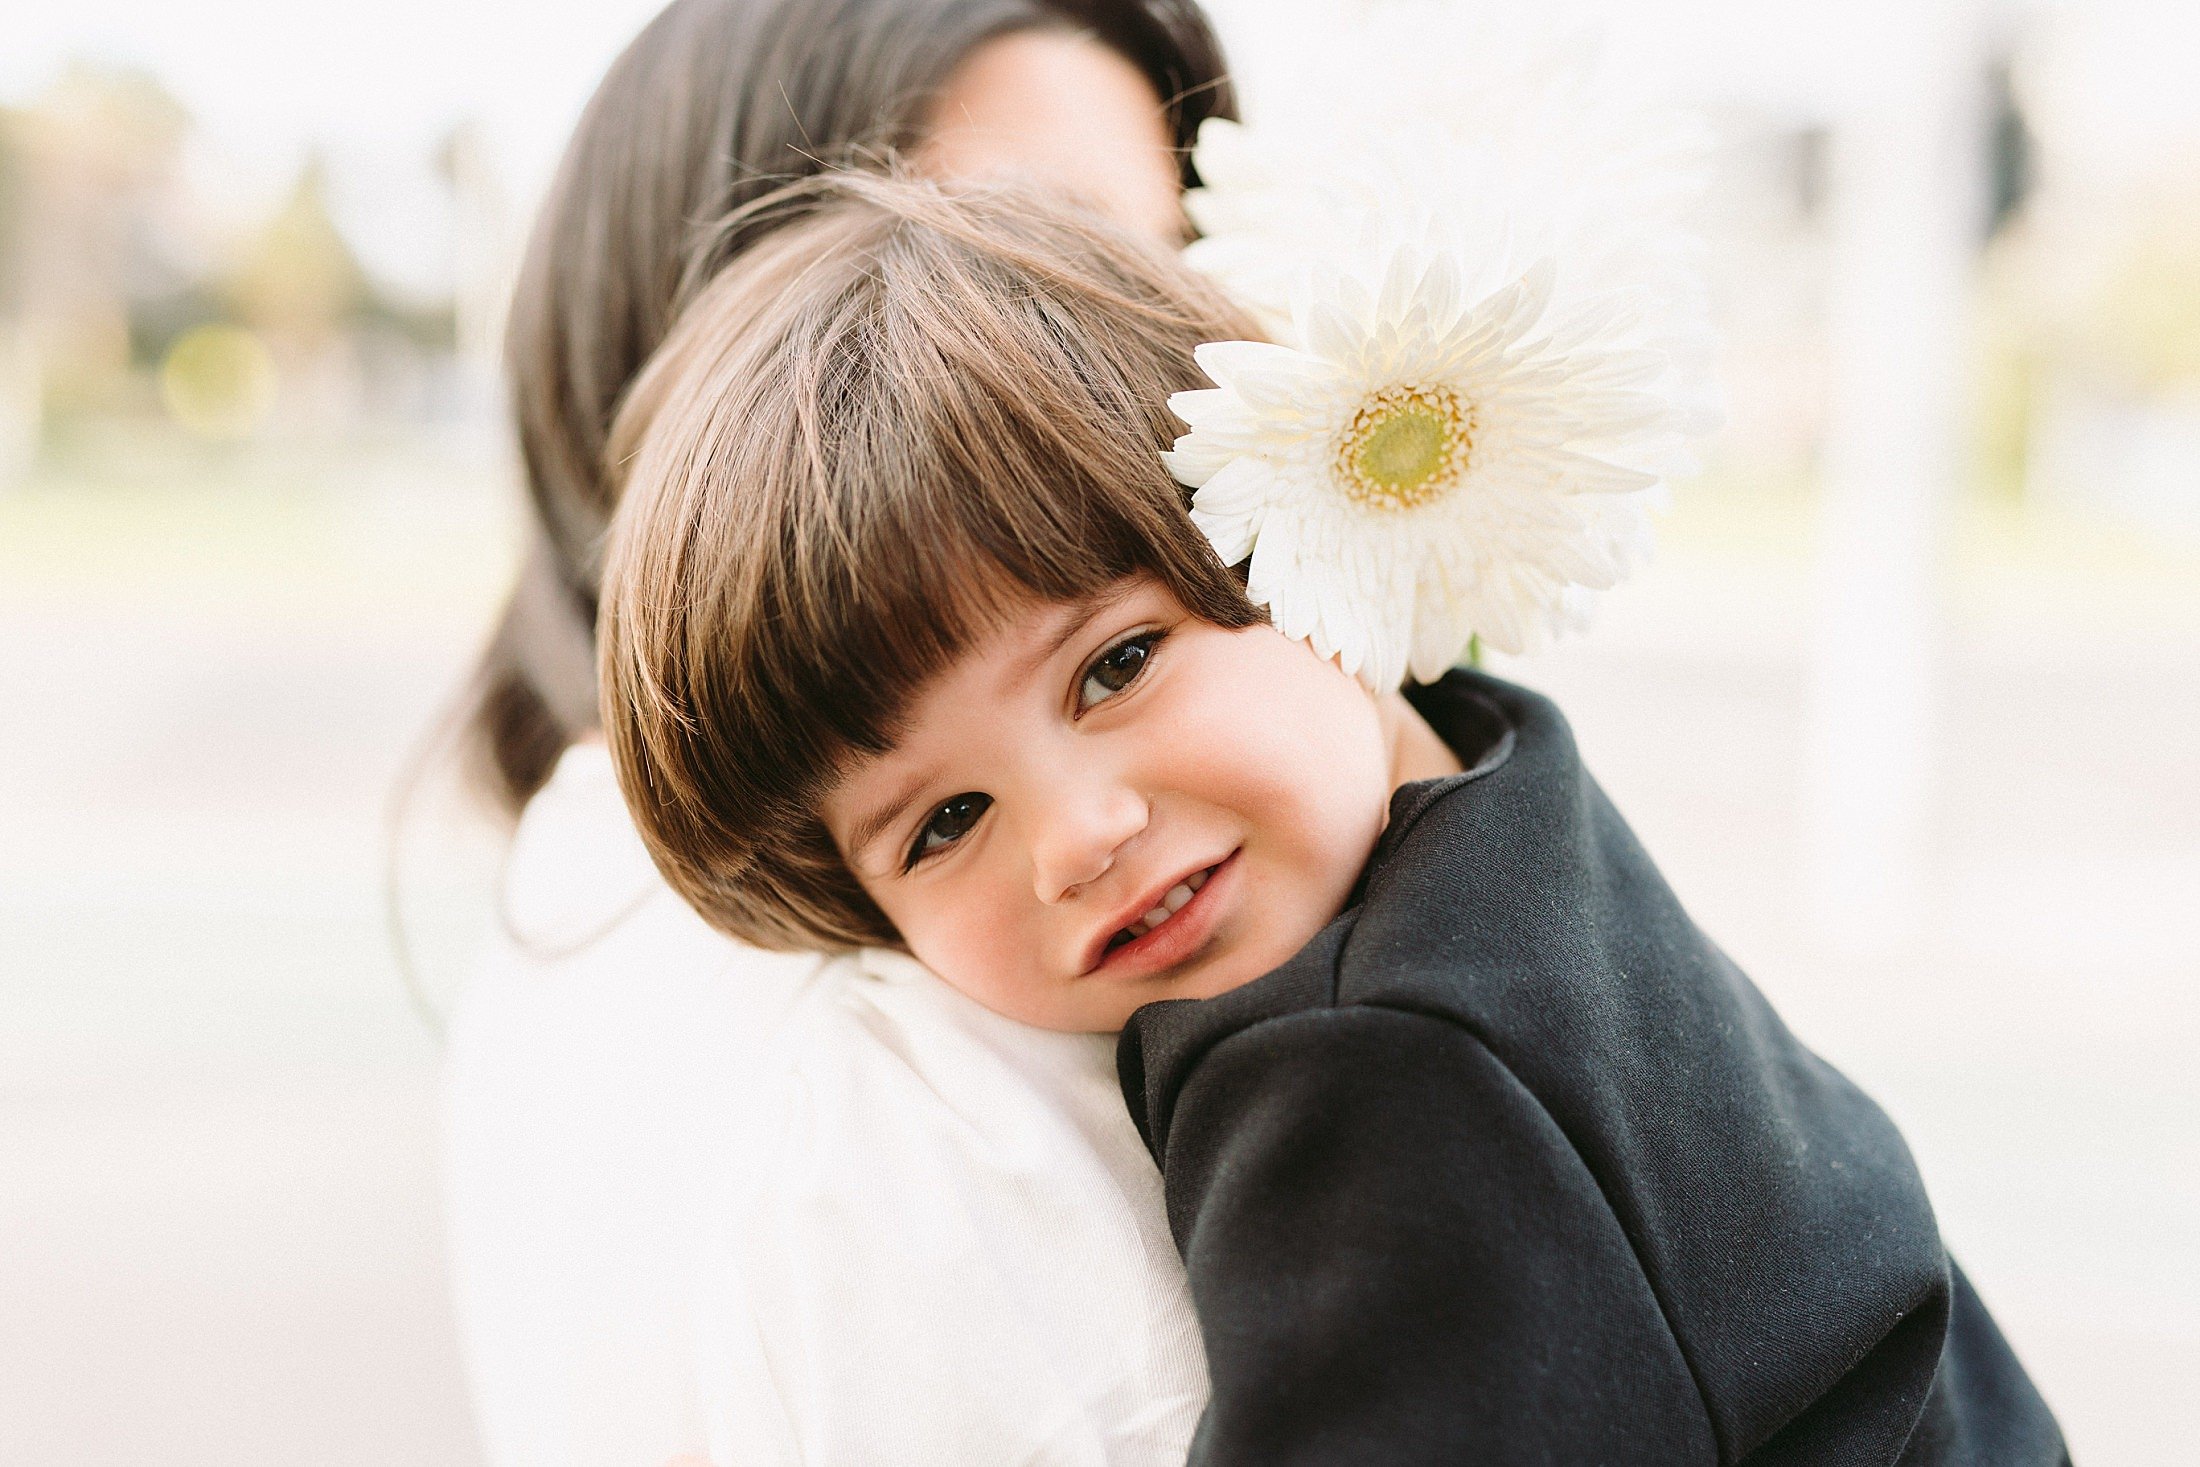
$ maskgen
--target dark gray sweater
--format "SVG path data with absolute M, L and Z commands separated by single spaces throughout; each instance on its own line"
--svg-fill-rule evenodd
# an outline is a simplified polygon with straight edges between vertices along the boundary
M 1924 1188 L 1899 1133 L 1872 1101 L 1796 1041 L 1742 973 L 1695 927 L 1582 764 L 1563 719 L 1546 699 L 1479 674 L 1455 673 L 1412 697 L 1469 773 L 1403 787 L 1353 905 L 1287 965 L 1215 1000 L 1156 1003 L 1135 1014 L 1118 1049 L 1125 1096 L 1158 1162 L 1206 1343 L 1214 1392 L 1191 1456 L 1195 1464 L 1859 1464 L 2049 1467 L 2068 1460 L 2054 1421 L 1941 1242 Z

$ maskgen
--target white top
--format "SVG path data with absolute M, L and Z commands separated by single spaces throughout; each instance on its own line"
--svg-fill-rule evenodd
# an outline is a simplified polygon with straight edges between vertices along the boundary
M 758 953 L 711 932 L 661 883 L 629 823 L 601 748 L 570 750 L 517 831 L 506 886 L 507 935 L 456 1007 L 447 1065 L 447 1196 L 457 1318 L 491 1467 L 656 1467 L 675 1452 L 706 1450 L 717 1464 L 953 1463 L 1182 1464 L 1207 1391 L 1203 1355 L 1153 1168 L 1115 1088 L 1112 1039 L 1029 1030 L 970 1003 L 905 956 L 881 952 L 840 959 Z

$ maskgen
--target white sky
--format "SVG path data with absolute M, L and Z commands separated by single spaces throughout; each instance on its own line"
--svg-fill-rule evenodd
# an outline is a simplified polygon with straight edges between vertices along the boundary
M 291 176 L 308 145 L 330 152 L 344 190 L 338 207 L 371 260 L 400 277 L 415 273 L 404 242 L 422 238 L 416 210 L 433 205 L 421 162 L 454 122 L 470 116 L 486 126 L 499 165 L 523 201 L 540 189 L 579 108 L 616 51 L 658 9 L 661 0 L 367 0 L 0 0 L 0 103 L 29 100 L 74 56 L 142 65 L 158 76 L 199 119 L 208 188 L 246 200 L 269 197 Z M 2143 147 L 2164 136 L 2200 137 L 2200 89 L 2189 85 L 2190 59 L 2200 55 L 2200 5 L 2188 0 L 1778 0 L 1578 0 L 1579 8 L 1610 17 L 1621 51 L 1670 76 L 1676 90 L 1698 98 L 1742 100 L 1779 113 L 1825 114 L 1887 67 L 1889 41 L 1922 10 L 2049 9 L 2074 33 L 2051 80 L 2054 101 L 2089 114 L 2082 127 L 2107 152 Z M 1241 69 L 1250 72 L 1292 46 L 1300 18 L 1337 0 L 1208 0 Z
M 237 144 L 299 145 L 305 140 L 404 147 L 432 138 L 459 116 L 482 114 L 527 139 L 562 130 L 614 53 L 658 7 L 659 0 L 530 0 L 523 6 L 470 0 L 147 0 L 3 0 L 8 17 L 0 23 L 0 98 L 19 102 L 45 84 L 71 55 L 139 64 L 159 75 L 211 132 Z

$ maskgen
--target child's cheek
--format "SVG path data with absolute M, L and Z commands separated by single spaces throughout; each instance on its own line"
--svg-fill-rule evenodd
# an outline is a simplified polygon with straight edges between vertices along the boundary
M 1000 891 L 965 889 L 928 914 L 924 942 L 911 941 L 913 954 L 960 992 L 996 1012 L 1030 1020 L 1032 1005 L 1039 1000 L 1036 975 L 1043 971 L 1044 955 L 1039 952 L 1024 908 L 1003 899 Z

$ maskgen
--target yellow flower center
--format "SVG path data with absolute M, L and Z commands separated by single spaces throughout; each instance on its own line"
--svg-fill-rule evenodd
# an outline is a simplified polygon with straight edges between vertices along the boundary
M 1347 496 L 1367 508 L 1397 510 L 1415 509 L 1439 498 L 1457 484 L 1467 464 L 1475 420 L 1468 406 L 1449 388 L 1400 386 L 1382 389 L 1364 400 L 1339 439 L 1336 455 L 1336 477 Z

